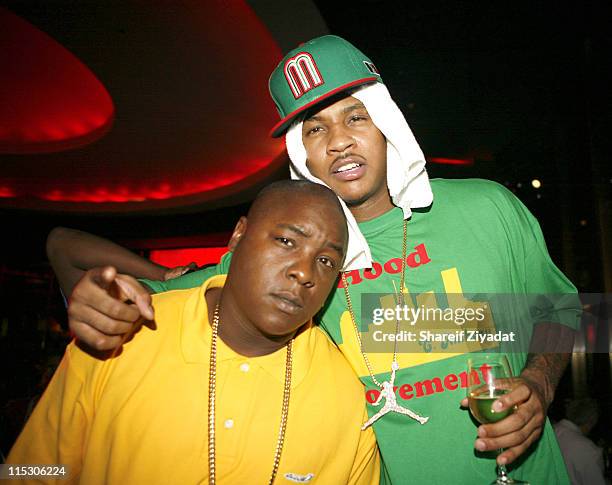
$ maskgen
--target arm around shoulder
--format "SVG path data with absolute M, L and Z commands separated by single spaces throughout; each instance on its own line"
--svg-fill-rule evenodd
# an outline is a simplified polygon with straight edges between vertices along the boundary
M 147 279 L 140 280 L 151 290 L 150 293 L 158 293 L 175 290 L 188 289 L 200 286 L 208 279 L 213 276 L 228 273 L 231 260 L 232 253 L 228 251 L 222 257 L 218 264 L 204 267 L 194 271 L 188 272 L 177 277 L 163 281 L 154 281 Z
M 154 280 L 164 280 L 168 268 L 156 264 L 131 252 L 127 249 L 106 239 L 78 230 L 61 227 L 56 227 L 49 233 L 46 246 L 47 254 L 65 295 L 69 295 L 76 284 L 86 271 L 90 269 L 109 265 L 113 266 L 121 273 L 128 274 L 138 278 L 148 278 Z

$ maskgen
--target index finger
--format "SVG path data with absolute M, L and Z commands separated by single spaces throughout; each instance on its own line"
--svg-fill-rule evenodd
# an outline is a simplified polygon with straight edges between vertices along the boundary
M 85 307 L 89 307 L 106 316 L 112 319 L 129 322 L 135 322 L 140 316 L 140 311 L 135 307 L 130 305 L 111 295 L 113 283 L 111 283 L 106 288 L 100 286 L 100 280 L 96 281 L 96 274 L 87 274 L 77 284 L 69 298 L 68 305 L 69 310 L 74 308 L 78 317 L 78 309 L 75 309 L 75 304 L 79 304 Z
M 531 397 L 531 389 L 523 383 L 521 383 L 514 388 L 509 392 L 499 397 L 493 404 L 493 410 L 497 412 L 516 406 L 525 402 Z
M 128 275 L 117 275 L 115 282 L 122 291 L 125 297 L 135 303 L 141 315 L 149 320 L 154 320 L 154 311 L 151 305 L 151 296 L 147 290 L 134 278 Z
M 515 432 L 523 427 L 532 420 L 538 409 L 534 407 L 533 400 L 529 399 L 531 393 L 525 385 L 519 387 L 526 387 L 528 399 L 523 401 L 524 390 L 517 388 L 519 397 L 513 397 L 510 401 L 515 409 L 513 413 L 496 423 L 484 424 L 478 428 L 478 438 L 489 438 L 496 437 Z M 494 409 L 497 402 L 497 400 L 494 404 Z M 498 409 L 508 409 L 507 407 Z M 499 411 L 496 407 L 495 411 Z
M 533 409 L 528 409 L 528 405 L 522 405 L 513 413 L 501 420 L 495 423 L 481 425 L 478 429 L 478 438 L 491 438 L 498 437 L 512 433 L 522 428 L 533 418 L 534 414 Z

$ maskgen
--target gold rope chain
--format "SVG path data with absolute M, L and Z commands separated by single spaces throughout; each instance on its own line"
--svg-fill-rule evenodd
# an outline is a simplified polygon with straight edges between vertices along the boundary
M 208 450 L 209 472 L 209 485 L 216 485 L 215 440 L 215 418 L 216 384 L 217 344 L 220 307 L 217 303 L 213 317 L 209 373 L 208 421 Z M 286 365 L 282 408 L 280 426 L 274 459 L 273 467 L 270 479 L 268 483 L 272 485 L 276 477 L 278 471 L 280 460 L 285 438 L 290 398 L 292 371 L 293 338 L 287 343 Z
M 356 320 L 348 287 L 348 283 L 345 272 L 342 272 L 342 278 L 346 302 L 362 356 L 363 356 L 368 371 L 373 382 L 381 389 L 383 384 L 379 382 L 374 375 L 371 364 L 367 355 L 364 351 L 361 337 L 359 329 L 357 325 Z M 403 225 L 402 262 L 401 265 L 400 288 L 398 298 L 395 303 L 399 305 L 404 300 L 405 278 L 405 270 L 407 251 L 407 220 L 404 218 Z M 396 362 L 397 354 L 397 338 L 394 343 L 393 362 Z M 396 334 L 399 334 L 399 318 L 396 322 Z

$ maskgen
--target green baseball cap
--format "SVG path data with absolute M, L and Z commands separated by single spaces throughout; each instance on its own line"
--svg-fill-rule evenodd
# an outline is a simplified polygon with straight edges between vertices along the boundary
M 363 84 L 382 81 L 380 74 L 371 60 L 349 42 L 337 36 L 327 35 L 309 41 L 290 51 L 281 61 L 272 73 L 269 80 L 269 90 L 281 119 L 271 130 L 271 137 L 279 137 L 284 133 L 299 114 L 330 97 L 343 91 Z

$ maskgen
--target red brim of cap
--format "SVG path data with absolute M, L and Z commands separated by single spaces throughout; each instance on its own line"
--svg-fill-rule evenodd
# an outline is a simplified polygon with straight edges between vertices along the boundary
M 297 116 L 305 111 L 327 99 L 343 91 L 356 86 L 379 80 L 377 77 L 369 77 L 353 81 L 344 85 L 338 87 L 314 100 L 299 108 L 283 118 L 274 126 L 270 132 L 270 136 L 275 138 L 281 136 L 289 127 Z

